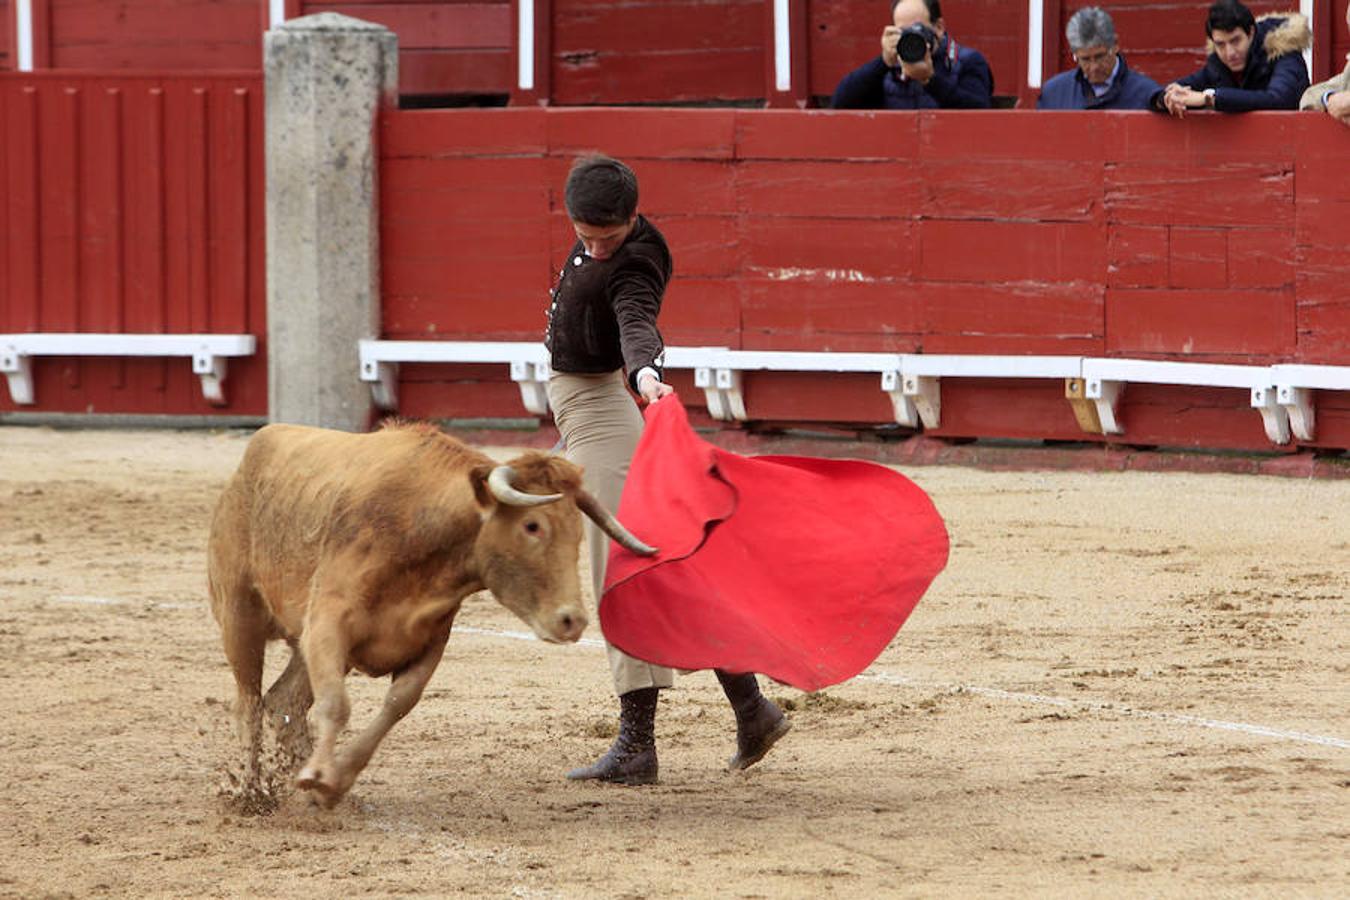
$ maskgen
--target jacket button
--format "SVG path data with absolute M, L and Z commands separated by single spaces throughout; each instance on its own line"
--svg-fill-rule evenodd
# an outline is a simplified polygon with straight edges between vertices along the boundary
M 582 264 L 583 260 L 581 256 L 576 256 L 573 261 L 574 266 L 579 266 Z

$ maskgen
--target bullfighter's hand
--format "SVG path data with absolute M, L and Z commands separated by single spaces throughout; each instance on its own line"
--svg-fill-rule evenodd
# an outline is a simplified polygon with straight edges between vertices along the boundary
M 1350 91 L 1337 91 L 1327 98 L 1326 112 L 1344 124 L 1350 125 Z
M 933 76 L 934 72 L 931 49 L 925 55 L 924 59 L 913 63 L 901 62 L 902 71 L 906 78 L 925 86 Z
M 666 396 L 674 393 L 674 388 L 670 385 L 661 381 L 649 373 L 645 373 L 638 378 L 638 392 L 641 398 L 648 403 L 654 403 Z

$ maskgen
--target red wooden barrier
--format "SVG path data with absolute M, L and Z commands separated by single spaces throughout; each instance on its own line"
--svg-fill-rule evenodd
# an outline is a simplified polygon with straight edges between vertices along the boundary
M 253 333 L 260 341 L 259 355 L 230 363 L 226 408 L 210 407 L 202 398 L 199 382 L 183 360 L 135 359 L 35 359 L 36 411 L 266 414 L 264 225 L 261 79 L 254 73 L 224 73 L 213 76 L 125 76 L 15 73 L 0 75 L 0 170 L 6 177 L 0 192 L 0 332 Z M 15 410 L 6 390 L 0 393 L 0 410 Z
M 382 121 L 384 332 L 395 338 L 539 340 L 552 270 L 572 241 L 558 194 L 572 157 L 596 148 L 631 161 L 643 182 L 642 206 L 670 239 L 677 263 L 662 322 L 669 343 L 751 349 L 1091 355 L 1266 364 L 1291 361 L 1350 365 L 1350 262 L 1340 248 L 1350 193 L 1337 170 L 1347 145 L 1344 127 L 1315 114 L 1201 115 L 1180 122 L 1150 114 L 990 113 L 862 113 L 689 110 L 550 109 L 546 110 L 392 112 Z M 1245 392 L 1138 386 L 1127 392 L 1129 442 L 1269 448 Z M 1082 439 L 1059 385 L 946 380 L 941 434 Z M 885 422 L 890 410 L 872 379 L 749 375 L 745 391 L 753 419 Z M 408 368 L 401 390 L 405 414 L 443 416 L 511 415 L 520 404 L 502 371 L 484 369 L 455 384 L 445 368 Z M 1319 445 L 1345 447 L 1350 440 L 1350 401 L 1328 396 L 1319 408 Z
M 11 6 L 9 0 L 0 0 L 0 72 L 6 71 L 15 67 L 15 11 Z
M 508 94 L 514 82 L 511 66 L 513 39 L 510 0 L 357 0 L 353 2 L 297 2 L 288 17 L 333 11 L 383 25 L 394 31 L 399 37 L 399 89 L 401 94 Z

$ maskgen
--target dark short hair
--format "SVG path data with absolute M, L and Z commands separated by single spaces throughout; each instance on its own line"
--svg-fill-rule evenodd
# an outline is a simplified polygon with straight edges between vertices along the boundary
M 1216 0 L 1210 7 L 1206 22 L 1206 34 L 1211 37 L 1214 31 L 1228 31 L 1239 29 L 1245 32 L 1251 32 L 1255 26 L 1255 18 L 1250 9 L 1238 0 Z
M 931 22 L 936 23 L 942 16 L 940 0 L 924 0 L 924 2 L 929 14 Z M 891 7 L 892 14 L 902 0 L 892 0 Z
M 590 225 L 607 226 L 624 224 L 631 220 L 636 210 L 639 196 L 637 177 L 630 168 L 618 160 L 602 155 L 591 155 L 575 160 L 565 184 L 564 199 L 567 212 L 572 220 Z

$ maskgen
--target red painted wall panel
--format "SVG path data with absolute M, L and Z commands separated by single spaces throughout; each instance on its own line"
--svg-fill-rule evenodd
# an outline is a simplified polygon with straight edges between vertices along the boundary
M 713 4 L 698 0 L 668 0 L 659 4 L 629 0 L 552 0 L 551 69 L 552 100 L 555 104 L 644 103 L 721 100 L 732 101 L 765 97 L 765 58 L 773 49 L 766 47 L 762 0 L 729 0 Z
M 208 406 L 187 359 L 34 359 L 38 411 L 262 415 L 266 412 L 265 311 L 261 80 L 253 75 L 107 77 L 49 73 L 0 76 L 0 168 L 6 179 L 0 214 L 0 332 L 52 331 L 182 333 L 252 333 L 260 339 L 259 355 L 230 362 L 226 384 L 227 408 Z M 16 408 L 4 391 L 0 409 Z
M 173 69 L 186 70 L 257 69 L 261 66 L 263 17 L 258 0 L 216 0 L 208 3 L 171 0 L 44 0 L 49 11 L 49 67 L 67 69 Z
M 403 95 L 448 94 L 507 94 L 513 86 L 511 59 L 513 40 L 510 0 L 363 0 L 359 2 L 306 2 L 299 4 L 304 15 L 335 12 L 387 26 L 399 37 L 399 90 Z
M 11 70 L 15 65 L 14 55 L 15 49 L 15 12 L 11 5 L 10 0 L 0 0 L 0 71 Z
M 991 115 L 612 109 L 398 112 L 385 115 L 385 333 L 405 338 L 443 332 L 453 317 L 455 335 L 536 340 L 543 330 L 544 287 L 572 239 L 558 193 L 572 157 L 595 148 L 628 158 L 643 181 L 642 207 L 666 232 L 677 260 L 662 322 L 669 343 L 755 349 L 1130 356 L 1258 363 L 1296 361 L 1350 364 L 1350 263 L 1338 249 L 1350 208 L 1350 189 L 1339 175 L 1344 129 L 1324 117 L 1272 114 L 1173 121 L 1145 114 L 1061 115 L 1012 112 Z M 1082 438 L 1058 382 L 947 380 L 939 435 Z M 1127 394 L 1131 442 L 1269 448 L 1242 392 L 1133 386 Z M 746 403 L 758 419 L 884 423 L 890 414 L 875 379 L 754 374 L 747 376 Z M 441 416 L 480 409 L 476 400 L 456 413 L 456 387 L 433 404 Z M 1332 398 L 1329 437 L 1350 428 Z M 440 396 L 423 380 L 419 403 Z

